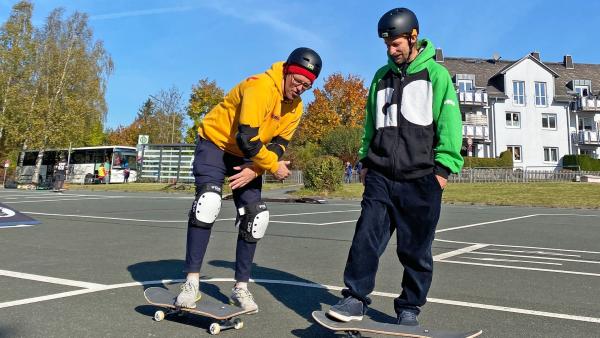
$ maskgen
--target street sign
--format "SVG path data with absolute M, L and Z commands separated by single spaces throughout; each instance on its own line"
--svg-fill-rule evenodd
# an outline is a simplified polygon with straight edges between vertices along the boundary
M 138 144 L 148 144 L 149 142 L 149 135 L 139 135 L 138 138 Z

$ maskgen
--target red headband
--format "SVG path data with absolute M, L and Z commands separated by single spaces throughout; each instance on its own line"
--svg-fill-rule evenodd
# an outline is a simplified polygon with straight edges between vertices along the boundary
M 286 67 L 286 73 L 298 74 L 302 75 L 306 77 L 313 83 L 316 78 L 315 74 L 314 74 L 308 70 L 300 66 L 293 64 L 291 64 Z

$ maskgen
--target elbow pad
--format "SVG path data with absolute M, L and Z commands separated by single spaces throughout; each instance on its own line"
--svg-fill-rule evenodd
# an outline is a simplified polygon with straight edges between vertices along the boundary
M 239 125 L 238 129 L 238 133 L 236 136 L 236 142 L 238 146 L 246 158 L 250 159 L 258 154 L 262 146 L 262 143 L 258 137 L 257 139 L 259 127 L 253 128 L 247 125 Z M 256 138 L 256 140 L 252 139 Z
M 277 155 L 278 159 L 279 160 L 280 160 L 284 153 L 289 141 L 279 136 L 274 137 L 271 142 L 267 146 L 268 150 L 275 153 Z

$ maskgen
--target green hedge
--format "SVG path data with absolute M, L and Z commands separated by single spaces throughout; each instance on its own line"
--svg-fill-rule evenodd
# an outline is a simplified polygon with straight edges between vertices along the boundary
M 499 158 L 486 158 L 468 157 L 464 157 L 465 165 L 464 163 L 464 168 L 512 168 L 513 166 L 512 153 L 508 150 L 501 153 Z
M 563 158 L 563 165 L 564 169 L 572 170 L 593 171 L 600 171 L 600 160 L 591 158 L 589 155 L 565 155 Z
M 304 184 L 307 189 L 322 191 L 334 191 L 341 187 L 344 173 L 344 166 L 342 161 L 338 158 L 331 156 L 320 156 L 313 159 L 313 160 L 306 164 L 304 172 Z

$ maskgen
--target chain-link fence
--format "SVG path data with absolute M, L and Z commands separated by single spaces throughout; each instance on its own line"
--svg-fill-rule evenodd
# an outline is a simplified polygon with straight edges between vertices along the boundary
M 600 172 L 586 171 L 574 171 L 566 170 L 552 171 L 506 168 L 470 168 L 462 170 L 459 174 L 453 174 L 449 176 L 449 182 L 458 183 L 513 183 L 536 182 L 568 182 L 579 181 L 582 176 L 587 175 L 600 176 Z

